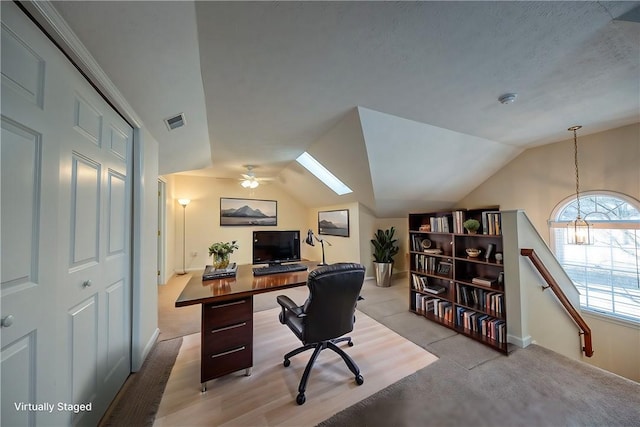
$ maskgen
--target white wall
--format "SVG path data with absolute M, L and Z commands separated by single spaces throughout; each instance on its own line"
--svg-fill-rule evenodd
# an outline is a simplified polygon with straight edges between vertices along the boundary
M 155 342 L 159 332 L 157 312 L 158 301 L 157 282 L 157 247 L 158 205 L 157 188 L 158 166 L 158 144 L 145 129 L 137 129 L 135 133 L 134 176 L 134 240 L 133 285 L 133 329 L 132 368 L 135 372 L 140 368 L 149 351 Z
M 547 222 L 554 207 L 562 200 L 575 193 L 575 173 L 573 155 L 573 137 L 568 131 L 567 140 L 527 150 L 483 183 L 458 203 L 460 207 L 472 208 L 478 206 L 499 205 L 502 210 L 523 209 L 542 237 L 549 243 L 549 232 Z M 605 190 L 620 192 L 640 200 L 640 123 L 604 132 L 584 136 L 578 135 L 579 151 L 580 191 Z M 593 332 L 594 357 L 582 359 L 589 363 L 640 382 L 640 327 L 611 321 L 595 315 L 588 317 L 588 323 Z
M 166 175 L 162 177 L 166 182 L 166 190 L 165 211 L 166 215 L 165 222 L 165 277 L 167 282 L 177 270 L 182 268 L 181 259 L 182 249 L 181 244 L 178 246 L 176 234 L 176 220 L 177 209 L 181 208 L 176 201 L 177 199 L 175 187 L 175 175 Z M 178 259 L 180 260 L 178 264 Z

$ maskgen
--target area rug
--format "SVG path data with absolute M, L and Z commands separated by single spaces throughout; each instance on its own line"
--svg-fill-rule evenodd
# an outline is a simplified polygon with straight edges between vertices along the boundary
M 114 426 L 112 427 L 130 426 L 143 427 L 152 425 L 166 385 L 182 344 L 182 337 L 170 340 L 162 341 L 155 344 L 139 371 L 130 375 L 119 393 L 100 423 L 101 427 Z
M 311 353 L 305 352 L 292 358 L 290 366 L 285 368 L 282 363 L 284 354 L 301 345 L 289 329 L 278 322 L 278 308 L 254 313 L 254 368 L 251 376 L 244 376 L 244 370 L 209 382 L 205 394 L 200 391 L 200 333 L 186 336 L 165 390 L 154 424 L 157 427 L 184 425 L 231 426 L 277 426 L 281 425 L 300 426 L 314 425 L 437 360 L 435 356 L 362 313 L 357 311 L 355 328 L 351 335 L 354 347 L 344 347 L 359 366 L 364 379 L 364 385 L 356 385 L 353 376 L 339 356 L 330 351 L 323 351 L 316 362 L 307 385 L 306 403 L 300 406 L 295 403 L 298 384 Z

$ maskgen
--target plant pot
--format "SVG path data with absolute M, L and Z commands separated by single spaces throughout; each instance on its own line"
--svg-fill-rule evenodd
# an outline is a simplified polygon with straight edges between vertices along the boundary
M 467 229 L 467 233 L 473 235 L 477 234 L 477 230 L 471 230 Z
M 228 267 L 229 263 L 229 255 L 228 253 L 226 254 L 213 254 L 213 264 L 214 268 L 219 269 L 225 269 Z
M 393 263 L 385 263 L 373 262 L 376 276 L 376 285 L 380 287 L 389 287 L 391 284 L 391 279 L 392 273 Z

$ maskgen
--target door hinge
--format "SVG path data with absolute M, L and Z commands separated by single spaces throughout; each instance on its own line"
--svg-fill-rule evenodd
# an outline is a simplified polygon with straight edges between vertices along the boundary
M 157 276 L 160 276 L 160 270 L 157 271 Z

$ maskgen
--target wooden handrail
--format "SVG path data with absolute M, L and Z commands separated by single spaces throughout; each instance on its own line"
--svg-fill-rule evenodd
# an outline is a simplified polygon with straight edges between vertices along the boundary
M 591 334 L 591 330 L 580 314 L 573 306 L 549 271 L 538 256 L 533 249 L 523 249 L 520 251 L 522 256 L 528 257 L 533 264 L 564 307 L 568 313 L 581 330 L 580 334 L 584 336 L 584 346 L 582 349 L 587 357 L 592 357 L 593 353 Z

